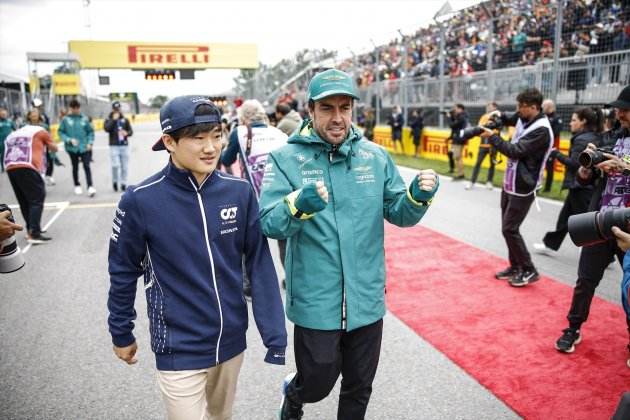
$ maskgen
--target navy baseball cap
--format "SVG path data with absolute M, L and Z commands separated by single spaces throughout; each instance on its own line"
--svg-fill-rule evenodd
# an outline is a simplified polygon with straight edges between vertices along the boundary
M 186 96 L 180 96 L 172 99 L 162 106 L 160 110 L 160 122 L 163 135 L 167 134 L 188 126 L 205 123 L 212 123 L 221 124 L 221 112 L 217 106 L 207 98 L 195 95 L 188 95 Z M 201 105 L 209 105 L 212 109 L 211 113 L 204 115 L 195 115 L 195 110 Z M 166 149 L 161 137 L 152 147 L 152 151 L 166 150 Z
M 621 91 L 616 101 L 614 101 L 608 104 L 608 106 L 623 109 L 630 109 L 630 85 L 628 85 Z

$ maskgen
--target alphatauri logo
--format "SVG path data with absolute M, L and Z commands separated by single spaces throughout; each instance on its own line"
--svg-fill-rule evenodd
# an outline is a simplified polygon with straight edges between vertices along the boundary
M 226 221 L 230 220 L 234 220 L 236 217 L 238 208 L 236 207 L 228 207 L 220 210 L 220 216 L 222 220 Z

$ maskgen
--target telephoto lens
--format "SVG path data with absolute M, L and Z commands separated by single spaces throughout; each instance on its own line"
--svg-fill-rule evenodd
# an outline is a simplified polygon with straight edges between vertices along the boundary
M 18 247 L 15 235 L 11 236 L 0 243 L 0 273 L 10 273 L 21 269 L 25 264 L 25 260 L 20 248 Z M 4 204 L 0 205 L 0 212 L 6 211 L 10 211 L 9 207 Z M 8 220 L 15 223 L 13 216 L 11 214 L 8 219 Z
M 584 246 L 590 246 L 605 242 L 608 240 L 615 239 L 615 237 L 611 230 L 614 225 L 626 232 L 630 233 L 629 225 L 630 219 L 630 208 L 622 208 L 601 212 L 597 211 L 579 214 L 569 217 L 568 224 L 569 235 L 574 244 L 579 247 Z
M 603 153 L 612 153 L 612 150 L 601 148 L 595 150 L 587 149 L 580 153 L 578 160 L 581 166 L 587 168 L 591 168 L 609 159 Z

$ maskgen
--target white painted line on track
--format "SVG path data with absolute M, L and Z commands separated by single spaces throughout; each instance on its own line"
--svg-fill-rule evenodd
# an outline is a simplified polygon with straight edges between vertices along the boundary
M 69 202 L 65 202 L 63 203 L 57 203 L 60 204 L 66 204 L 59 206 L 59 207 L 56 214 L 54 215 L 42 229 L 43 231 L 48 230 L 53 223 L 54 223 L 64 210 L 68 207 L 70 203 Z M 32 245 L 30 243 L 26 245 L 26 246 L 22 251 L 23 254 L 26 254 L 30 249 Z

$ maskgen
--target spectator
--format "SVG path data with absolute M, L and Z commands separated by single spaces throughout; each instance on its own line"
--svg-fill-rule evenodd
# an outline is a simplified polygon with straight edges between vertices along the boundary
M 414 157 L 419 157 L 421 148 L 421 141 L 422 133 L 424 125 L 423 118 L 420 110 L 414 109 L 409 120 L 409 125 L 411 129 L 414 147 Z
M 4 172 L 4 162 L 5 140 L 12 131 L 16 130 L 16 125 L 8 116 L 8 112 L 6 108 L 0 107 L 0 172 Z
M 88 188 L 88 196 L 93 197 L 96 193 L 96 189 L 93 187 L 92 176 L 90 165 L 92 157 L 92 151 L 94 140 L 94 131 L 88 117 L 81 113 L 80 104 L 75 98 L 69 104 L 70 112 L 64 117 L 60 124 L 58 132 L 61 139 L 64 143 L 65 150 L 71 158 L 73 180 L 75 185 L 74 192 L 77 196 L 83 193 L 78 173 L 79 167 L 79 162 L 82 162 Z
M 275 115 L 278 122 L 276 126 L 278 129 L 288 136 L 289 136 L 300 126 L 302 122 L 302 118 L 297 112 L 297 111 L 291 108 L 286 104 L 278 104 L 276 107 Z
M 403 116 L 401 110 L 400 106 L 395 106 L 388 120 L 388 124 L 391 129 L 391 137 L 393 144 L 394 152 L 398 154 L 398 145 L 400 145 L 400 153 L 404 153 L 404 149 L 402 141 L 402 133 L 404 122 Z
M 121 190 L 125 192 L 128 181 L 129 143 L 129 137 L 133 135 L 132 127 L 129 121 L 121 112 L 121 105 L 119 101 L 112 102 L 112 110 L 104 123 L 104 129 L 109 135 L 109 140 L 110 158 L 112 174 L 112 185 L 114 191 L 118 191 L 119 185 Z

